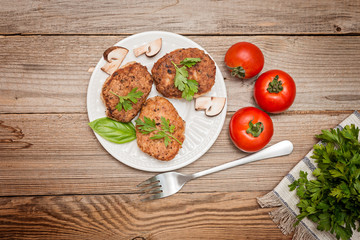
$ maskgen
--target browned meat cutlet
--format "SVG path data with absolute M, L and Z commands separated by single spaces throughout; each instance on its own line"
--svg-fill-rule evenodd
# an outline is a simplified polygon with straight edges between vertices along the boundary
M 156 96 L 147 100 L 143 106 L 141 111 L 139 117 L 144 122 L 144 116 L 151 119 L 154 119 L 158 129 L 161 129 L 161 117 L 164 117 L 165 119 L 169 119 L 169 124 L 175 126 L 175 131 L 171 134 L 182 143 L 184 142 L 185 138 L 185 122 L 179 115 L 177 111 L 173 105 L 166 99 L 160 96 Z M 136 129 L 136 133 L 137 143 L 140 149 L 144 152 L 157 159 L 164 161 L 169 161 L 175 157 L 182 146 L 175 140 L 170 137 L 171 142 L 169 143 L 167 147 L 165 146 L 164 139 L 149 139 L 157 133 L 155 131 L 148 134 L 141 133 L 137 124 Z
M 178 49 L 171 52 L 167 54 L 158 60 L 154 65 L 151 72 L 154 79 L 156 85 L 156 89 L 164 96 L 170 98 L 181 98 L 183 93 L 174 86 L 174 80 L 176 72 L 175 68 L 171 62 L 172 60 L 175 64 L 179 65 L 181 61 L 187 58 L 200 58 L 201 62 L 196 63 L 195 65 L 187 69 L 189 75 L 188 79 L 192 79 L 198 81 L 198 91 L 193 97 L 197 97 L 206 93 L 210 91 L 215 82 L 216 69 L 214 61 L 203 51 L 199 49 L 195 48 L 189 48 L 185 49 Z
M 119 69 L 115 71 L 112 75 L 108 77 L 103 86 L 101 96 L 104 103 L 106 107 L 106 115 L 110 118 L 122 122 L 129 122 L 137 115 L 151 90 L 153 81 L 152 77 L 145 66 L 141 65 L 140 63 L 134 62 L 135 63 L 130 63 Z M 120 112 L 116 107 L 119 102 L 119 98 L 112 93 L 115 93 L 120 96 L 127 96 L 135 87 L 139 91 L 143 92 L 142 98 L 137 99 L 137 103 L 132 103 L 132 109 L 125 111 L 123 108 Z

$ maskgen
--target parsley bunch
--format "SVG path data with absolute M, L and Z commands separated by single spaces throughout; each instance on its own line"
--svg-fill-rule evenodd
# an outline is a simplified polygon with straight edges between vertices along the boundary
M 317 229 L 324 231 L 329 231 L 336 234 L 337 239 L 347 240 L 352 236 L 353 232 L 356 228 L 355 222 L 360 220 L 360 144 L 358 139 L 359 133 L 359 128 L 354 125 L 347 126 L 342 130 L 337 129 L 327 130 L 322 130 L 322 134 L 315 136 L 323 142 L 314 146 L 314 153 L 312 157 L 318 165 L 314 172 L 312 173 L 316 180 L 308 180 L 306 172 L 300 171 L 300 178 L 289 185 L 291 191 L 295 190 L 300 201 L 297 205 L 300 211 L 296 225 L 304 218 L 308 218 L 317 224 Z M 360 232 L 360 226 L 356 230 Z
M 199 58 L 185 58 L 184 60 L 179 63 L 184 66 L 180 67 L 179 67 L 172 61 L 171 61 L 174 66 L 176 70 L 176 73 L 174 81 L 174 85 L 181 91 L 182 91 L 182 97 L 190 102 L 193 98 L 194 94 L 198 92 L 198 83 L 197 81 L 192 79 L 188 79 L 188 73 L 187 68 L 189 68 L 196 64 L 196 63 L 201 61 L 201 59 Z
M 170 120 L 163 117 L 161 117 L 161 129 L 158 129 L 156 126 L 155 120 L 144 116 L 144 121 L 138 118 L 135 122 L 136 122 L 138 128 L 142 134 L 148 134 L 152 132 L 156 131 L 156 134 L 149 138 L 152 139 L 160 139 L 164 138 L 164 143 L 167 148 L 168 145 L 171 141 L 169 137 L 173 138 L 176 141 L 181 145 L 183 144 L 176 138 L 171 134 L 174 133 L 175 127 L 175 125 L 170 125 Z
M 115 93 L 111 91 L 109 92 L 111 93 L 119 98 L 119 102 L 116 106 L 117 111 L 121 111 L 123 108 L 126 112 L 127 111 L 132 109 L 132 103 L 136 104 L 137 103 L 137 99 L 141 98 L 143 94 L 143 92 L 139 91 L 136 90 L 139 88 L 135 87 L 137 88 L 133 88 L 128 95 L 124 96 L 120 96 Z

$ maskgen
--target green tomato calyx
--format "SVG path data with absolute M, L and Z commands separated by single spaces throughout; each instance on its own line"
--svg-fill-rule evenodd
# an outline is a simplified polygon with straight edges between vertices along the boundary
M 229 67 L 229 68 L 231 71 L 231 76 L 238 77 L 242 79 L 245 78 L 245 69 L 241 66 L 237 66 L 239 67 Z
M 254 124 L 251 122 L 254 120 L 250 120 L 249 124 L 249 128 L 246 131 L 247 134 L 250 134 L 254 136 L 252 137 L 257 137 L 263 132 L 264 128 L 264 126 L 262 122 L 258 122 Z
M 276 75 L 273 80 L 273 81 L 270 82 L 268 86 L 267 91 L 271 93 L 278 93 L 282 91 L 283 89 L 282 82 L 278 80 L 280 76 Z

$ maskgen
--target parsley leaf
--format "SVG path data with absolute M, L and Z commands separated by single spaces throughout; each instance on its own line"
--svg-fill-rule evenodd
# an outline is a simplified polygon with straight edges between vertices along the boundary
M 196 64 L 196 63 L 201 61 L 201 59 L 199 58 L 185 58 L 184 60 L 179 63 L 182 65 L 184 65 L 189 68 L 190 67 L 191 67 Z
M 137 88 L 133 88 L 128 95 L 124 96 L 120 96 L 115 93 L 111 91 L 109 92 L 111 93 L 119 98 L 119 101 L 115 108 L 119 111 L 121 111 L 123 108 L 126 112 L 127 111 L 132 109 L 132 104 L 136 104 L 138 100 L 137 99 L 141 98 L 143 94 L 143 92 L 139 91 L 136 90 L 139 88 L 135 87 Z
M 187 77 L 188 77 L 188 73 L 185 66 L 184 66 L 180 68 L 174 63 L 172 62 L 174 64 L 176 71 L 176 73 L 174 83 L 175 87 L 177 87 L 180 91 L 184 91 L 188 80 Z
M 192 79 L 188 79 L 188 73 L 187 68 L 189 68 L 195 65 L 196 63 L 201 61 L 201 59 L 199 58 L 185 58 L 184 60 L 179 63 L 184 66 L 180 67 L 179 67 L 172 61 L 171 61 L 175 68 L 176 72 L 174 83 L 175 87 L 177 87 L 181 92 L 182 90 L 182 98 L 187 99 L 185 100 L 191 101 L 193 98 L 194 94 L 198 92 L 198 83 L 197 81 Z
M 171 134 L 174 133 L 175 129 L 175 125 L 170 125 L 170 120 L 163 117 L 161 117 L 161 129 L 157 128 L 155 120 L 144 116 L 144 121 L 143 121 L 139 118 L 135 121 L 138 128 L 142 134 L 150 134 L 151 132 L 155 132 L 155 134 L 149 138 L 154 140 L 157 139 L 164 139 L 164 143 L 166 148 L 171 141 L 171 137 L 181 145 L 183 144 L 176 138 Z
M 312 157 L 318 165 L 316 169 L 312 173 L 316 180 L 308 180 L 306 172 L 300 171 L 299 178 L 289 185 L 290 191 L 296 190 L 296 194 L 301 199 L 297 205 L 300 209 L 300 213 L 297 217 L 298 219 L 297 224 L 305 217 L 316 223 L 319 230 L 328 231 L 335 234 L 337 239 L 348 240 L 352 235 L 354 229 L 360 232 L 360 228 L 356 229 L 355 221 L 360 220 L 360 143 L 358 139 L 359 135 L 359 128 L 354 125 L 348 125 L 341 129 L 322 130 L 322 134 L 316 136 L 322 143 L 314 145 L 314 152 Z
M 198 92 L 198 84 L 196 80 L 187 79 L 187 85 L 185 85 L 185 88 L 182 93 L 182 97 L 187 100 L 190 101 L 192 100 L 195 93 Z

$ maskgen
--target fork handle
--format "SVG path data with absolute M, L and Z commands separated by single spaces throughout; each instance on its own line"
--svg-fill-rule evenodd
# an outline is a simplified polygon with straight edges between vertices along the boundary
M 286 140 L 284 140 L 260 151 L 253 154 L 237 160 L 220 165 L 194 174 L 190 175 L 190 179 L 194 179 L 199 177 L 230 168 L 248 163 L 266 159 L 276 157 L 282 156 L 290 154 L 293 150 L 293 145 L 290 141 Z

